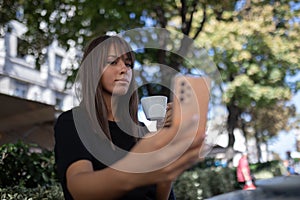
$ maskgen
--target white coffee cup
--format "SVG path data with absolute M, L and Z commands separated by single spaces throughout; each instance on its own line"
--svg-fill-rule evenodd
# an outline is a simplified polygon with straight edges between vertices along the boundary
M 165 96 L 151 96 L 147 97 L 143 97 L 141 100 L 141 102 L 143 109 L 143 110 L 147 119 L 151 121 L 156 121 L 164 119 L 166 114 L 167 102 L 167 97 Z

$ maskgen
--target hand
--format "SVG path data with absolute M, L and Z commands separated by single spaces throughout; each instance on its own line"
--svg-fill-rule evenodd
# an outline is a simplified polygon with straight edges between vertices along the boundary
M 167 104 L 166 116 L 164 120 L 164 127 L 170 127 L 172 123 L 172 119 L 173 103 L 171 102 Z
M 157 129 L 159 129 L 165 127 L 170 127 L 172 123 L 172 113 L 173 103 L 171 102 L 167 104 L 166 113 L 166 114 L 165 118 L 161 121 L 158 120 L 157 123 Z
M 199 151 L 202 145 L 204 133 L 197 133 L 198 128 L 197 127 L 199 116 L 191 116 L 191 118 L 186 120 L 179 126 L 172 126 L 167 128 L 163 128 L 154 134 L 147 135 L 137 143 L 131 151 L 124 158 L 113 165 L 112 167 L 118 170 L 127 172 L 131 174 L 130 179 L 135 187 L 167 181 L 173 181 L 184 171 L 200 160 L 199 155 Z

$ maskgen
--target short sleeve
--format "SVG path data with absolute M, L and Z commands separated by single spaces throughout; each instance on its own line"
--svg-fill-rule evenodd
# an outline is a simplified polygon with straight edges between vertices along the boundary
M 72 111 L 71 110 L 63 113 L 59 116 L 56 122 L 54 127 L 55 143 L 55 149 L 54 147 L 55 152 L 56 168 L 58 175 L 61 180 L 65 179 L 65 175 L 68 167 L 76 161 L 81 160 L 88 160 L 92 161 L 92 157 L 84 146 L 79 137 L 74 123 Z

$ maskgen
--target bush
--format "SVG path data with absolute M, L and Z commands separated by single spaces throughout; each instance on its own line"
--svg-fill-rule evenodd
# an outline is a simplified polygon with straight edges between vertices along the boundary
M 197 168 L 193 168 L 192 170 L 184 172 L 176 181 L 174 184 L 174 191 L 176 195 L 177 199 L 187 200 L 202 199 L 208 198 L 216 195 L 221 194 L 235 190 L 237 186 L 236 180 L 235 169 L 227 168 L 216 167 L 212 167 L 204 169 L 199 167 Z
M 0 189 L 0 197 L 1 199 L 10 200 L 38 200 L 42 199 L 47 200 L 64 200 L 64 196 L 63 195 L 62 190 L 59 184 L 55 184 L 51 186 L 39 186 L 35 188 L 28 188 L 17 186 L 4 188 Z
M 237 181 L 236 172 L 236 168 L 229 168 L 215 167 L 213 159 L 200 163 L 197 167 L 185 172 L 178 178 L 174 184 L 174 191 L 176 195 L 177 199 L 184 200 L 205 199 L 210 197 L 240 189 L 240 187 Z M 272 161 L 272 162 L 252 164 L 250 165 L 251 171 L 254 175 L 261 173 L 268 172 L 272 174 L 272 176 L 278 176 L 282 175 L 280 172 L 280 161 Z
M 39 186 L 45 186 L 54 184 L 56 181 L 56 176 L 54 168 L 54 153 L 50 151 L 44 150 L 41 153 L 31 152 L 31 148 L 35 148 L 38 146 L 31 144 L 25 144 L 22 142 L 18 142 L 14 144 L 11 143 L 2 145 L 0 148 L 0 187 L 7 187 L 20 186 L 28 188 L 35 188 Z
M 36 148 L 38 146 L 31 144 L 25 144 L 21 142 L 17 142 L 16 144 L 6 144 L 0 147 L 0 198 L 8 200 L 17 199 L 50 199 L 58 199 L 56 200 L 64 199 L 62 190 L 56 178 L 55 167 L 54 153 L 51 151 L 44 150 L 40 153 L 36 153 L 31 151 L 32 148 Z M 236 181 L 236 168 L 230 168 L 214 167 L 215 160 L 211 159 L 206 159 L 204 162 L 200 163 L 195 167 L 183 173 L 174 184 L 174 189 L 177 199 L 184 200 L 205 199 L 217 195 L 229 192 L 239 188 L 238 184 Z M 261 163 L 250 165 L 252 173 L 257 173 L 265 171 L 273 172 L 274 176 L 281 175 L 280 170 L 280 166 L 278 161 L 275 161 L 267 163 Z
M 258 173 L 263 171 L 267 171 L 272 173 L 274 177 L 275 176 L 279 176 L 282 175 L 281 170 L 280 162 L 278 161 L 271 161 L 263 163 L 250 164 L 250 168 L 252 173 Z

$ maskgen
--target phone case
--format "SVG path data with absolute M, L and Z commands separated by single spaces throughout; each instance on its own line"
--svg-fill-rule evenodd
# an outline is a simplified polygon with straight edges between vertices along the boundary
M 208 111 L 208 107 L 210 96 L 210 86 L 211 82 L 208 77 L 198 77 L 183 75 L 177 75 L 173 80 L 173 123 L 179 126 L 183 124 L 186 119 L 190 119 L 192 115 L 198 114 L 200 118 L 198 124 L 197 133 L 205 134 L 207 118 Z

